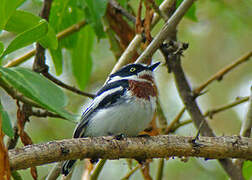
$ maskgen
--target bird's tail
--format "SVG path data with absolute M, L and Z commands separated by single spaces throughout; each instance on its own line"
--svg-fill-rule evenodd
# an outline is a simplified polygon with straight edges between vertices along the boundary
M 66 176 L 69 174 L 72 169 L 74 164 L 76 161 L 77 160 L 68 160 L 64 162 L 62 168 L 61 173 L 65 175 Z

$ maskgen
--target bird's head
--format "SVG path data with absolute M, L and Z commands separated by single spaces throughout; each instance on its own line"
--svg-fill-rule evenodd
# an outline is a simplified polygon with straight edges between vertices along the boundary
M 134 80 L 145 80 L 152 81 L 153 78 L 152 73 L 160 63 L 161 62 L 158 62 L 151 65 L 139 64 L 129 64 L 123 67 L 119 70 L 118 71 L 111 75 L 110 74 L 109 81 L 111 82 L 123 79 Z

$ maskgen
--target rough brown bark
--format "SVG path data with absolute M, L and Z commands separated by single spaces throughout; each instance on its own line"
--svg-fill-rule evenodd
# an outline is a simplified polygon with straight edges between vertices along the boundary
M 9 151 L 10 165 L 12 170 L 24 169 L 30 167 L 70 159 L 95 158 L 115 159 L 122 158 L 133 158 L 137 159 L 156 158 L 164 158 L 176 156 L 180 157 L 185 156 L 203 157 L 207 159 L 239 158 L 252 160 L 252 139 L 243 137 L 235 136 L 209 137 L 202 137 L 194 142 L 192 137 L 171 136 L 163 135 L 164 136 L 126 138 L 121 140 L 117 140 L 112 137 L 102 137 L 92 138 L 72 139 L 50 142 L 42 144 L 31 145 L 15 149 Z

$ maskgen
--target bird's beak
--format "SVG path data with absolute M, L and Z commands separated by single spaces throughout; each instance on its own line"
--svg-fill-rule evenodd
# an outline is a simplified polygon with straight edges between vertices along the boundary
M 158 62 L 156 63 L 155 63 L 149 66 L 149 68 L 152 72 L 161 62 Z

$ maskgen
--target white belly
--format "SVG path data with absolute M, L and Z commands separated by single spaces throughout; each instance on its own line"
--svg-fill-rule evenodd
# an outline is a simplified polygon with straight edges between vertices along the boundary
M 156 99 L 152 97 L 150 101 L 145 100 L 137 101 L 127 101 L 126 103 L 120 104 L 115 107 L 108 108 L 100 111 L 92 117 L 87 126 L 84 135 L 87 136 L 99 136 L 116 135 L 123 134 L 129 136 L 137 136 L 139 132 L 140 132 L 147 128 L 152 119 L 156 104 Z

